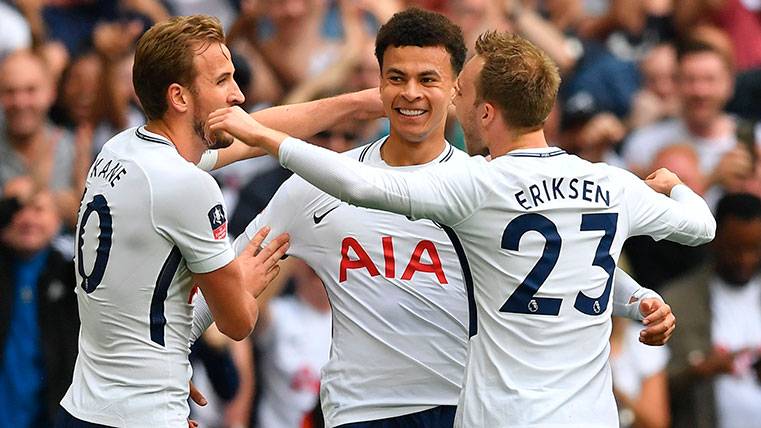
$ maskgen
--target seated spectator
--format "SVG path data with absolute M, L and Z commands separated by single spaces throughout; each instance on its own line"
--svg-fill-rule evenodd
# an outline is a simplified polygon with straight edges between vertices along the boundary
M 4 427 L 25 428 L 51 426 L 59 407 L 59 403 L 71 381 L 77 349 L 79 327 L 73 262 L 56 251 L 51 244 L 61 224 L 52 193 L 43 191 L 34 195 L 13 217 L 10 224 L 0 233 L 0 425 Z M 7 196 L 15 196 L 16 191 L 8 188 Z M 13 186 L 19 189 L 32 187 L 30 183 L 23 186 Z
M 751 194 L 728 194 L 719 201 L 716 211 L 717 230 L 711 249 L 712 262 L 668 285 L 664 293 L 664 299 L 670 303 L 679 322 L 679 334 L 674 335 L 669 343 L 671 358 L 668 369 L 674 427 L 679 428 L 718 428 L 758 426 L 761 416 L 761 382 L 754 367 L 761 357 L 761 277 L 758 272 L 761 265 L 761 199 Z

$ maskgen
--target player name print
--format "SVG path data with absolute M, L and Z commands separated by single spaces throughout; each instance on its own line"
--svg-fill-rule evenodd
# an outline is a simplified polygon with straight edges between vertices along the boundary
M 439 254 L 433 242 L 426 240 L 421 240 L 416 245 L 401 275 L 401 280 L 411 280 L 416 272 L 433 273 L 440 284 L 447 284 L 448 282 L 443 270 Z M 342 240 L 341 249 L 341 259 L 339 269 L 339 282 L 346 282 L 348 271 L 354 269 L 365 269 L 372 276 L 380 275 L 380 271 L 360 242 L 353 237 L 347 237 Z M 393 236 L 383 236 L 380 243 L 382 247 L 384 258 L 384 277 L 389 278 L 395 278 L 397 273 L 396 257 L 393 242 Z M 424 255 L 427 255 L 428 262 L 424 261 Z

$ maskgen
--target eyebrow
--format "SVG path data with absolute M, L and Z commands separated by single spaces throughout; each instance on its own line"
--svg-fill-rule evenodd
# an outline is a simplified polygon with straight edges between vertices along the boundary
M 233 72 L 226 71 L 216 75 L 216 77 L 214 79 L 215 82 L 220 81 L 220 80 L 229 76 L 231 77 L 233 76 Z
M 422 77 L 428 77 L 432 76 L 437 78 L 441 77 L 438 71 L 431 69 L 425 70 L 417 74 L 417 76 Z M 393 74 L 406 75 L 409 74 L 397 68 L 391 68 L 387 69 L 386 74 Z

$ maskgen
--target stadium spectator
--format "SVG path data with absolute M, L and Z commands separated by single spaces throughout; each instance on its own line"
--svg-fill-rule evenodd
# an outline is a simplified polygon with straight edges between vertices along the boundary
M 666 367 L 668 360 L 668 350 L 664 347 L 648 347 L 638 341 L 640 326 L 628 319 L 614 317 L 611 335 L 610 360 L 614 394 L 618 407 L 620 428 L 666 428 L 670 426 L 669 400 Z
M 79 326 L 75 288 L 74 267 L 72 261 L 52 247 L 52 241 L 61 226 L 61 221 L 52 193 L 43 189 L 31 196 L 22 196 L 28 202 L 12 216 L 11 223 L 0 231 L 0 425 L 8 427 L 39 428 L 51 426 L 58 408 L 58 404 L 70 382 L 76 356 Z M 20 196 L 33 190 L 34 184 L 29 177 L 17 177 L 6 184 L 6 196 Z
M 625 161 L 636 174 L 643 175 L 657 152 L 666 146 L 686 142 L 692 143 L 698 153 L 702 172 L 708 178 L 707 186 L 720 185 L 725 191 L 740 191 L 755 180 L 755 161 L 757 148 L 738 145 L 735 119 L 722 111 L 733 92 L 733 68 L 729 56 L 712 45 L 698 41 L 688 41 L 678 50 L 678 89 L 681 106 L 681 115 L 677 118 L 635 130 L 625 144 L 623 154 Z
M 627 121 L 627 126 L 634 130 L 659 121 L 676 117 L 679 112 L 679 98 L 677 92 L 677 83 L 676 79 L 677 67 L 676 50 L 672 44 L 659 44 L 647 52 L 639 64 L 642 80 L 642 85 L 639 91 L 634 96 Z
M 11 178 L 22 175 L 30 175 L 40 187 L 49 187 L 53 193 L 61 216 L 67 224 L 73 224 L 76 218 L 76 210 L 83 186 L 85 171 L 78 167 L 82 161 L 78 156 L 77 142 L 71 133 L 52 124 L 47 118 L 47 114 L 53 102 L 54 90 L 45 65 L 41 59 L 28 51 L 17 51 L 5 58 L 0 66 L 0 101 L 5 119 L 0 135 L 0 187 Z
M 638 236 L 629 238 L 623 247 L 631 268 L 630 272 L 639 282 L 660 292 L 664 283 L 687 273 L 704 263 L 707 255 L 707 246 L 690 247 L 679 245 L 665 240 L 657 241 L 645 236 Z M 701 196 L 705 195 L 705 178 L 701 171 L 697 153 L 693 145 L 684 143 L 667 146 L 659 151 L 650 167 L 653 171 L 662 168 L 666 168 L 678 175 L 685 185 Z
M 755 42 L 761 38 L 761 4 L 752 0 L 681 0 L 674 3 L 674 14 L 676 27 L 681 34 L 686 35 L 700 24 L 715 24 L 729 35 L 739 71 L 761 66 L 761 45 Z
M 711 247 L 711 262 L 700 266 L 694 271 L 670 283 L 663 293 L 680 321 L 679 333 L 670 341 L 671 358 L 668 369 L 674 428 L 720 428 L 756 426 L 761 419 L 761 380 L 752 366 L 761 359 L 761 278 L 758 271 L 761 266 L 761 199 L 751 194 L 728 194 L 719 201 L 716 209 L 717 231 L 715 240 Z
M 321 280 L 307 264 L 297 259 L 291 259 L 289 268 L 295 287 L 294 294 L 270 299 L 262 308 L 255 335 L 259 351 L 257 360 L 260 365 L 258 418 L 258 427 L 279 428 L 300 428 L 318 402 L 320 387 L 320 370 L 329 359 L 331 344 L 331 309 L 326 291 Z

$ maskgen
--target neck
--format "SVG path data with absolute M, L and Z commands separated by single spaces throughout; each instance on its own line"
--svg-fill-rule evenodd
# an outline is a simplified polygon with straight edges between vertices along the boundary
M 193 130 L 191 126 L 184 126 L 169 119 L 164 118 L 149 121 L 145 128 L 149 131 L 167 138 L 176 148 L 179 154 L 186 160 L 193 163 L 198 163 L 206 147 L 198 142 L 198 137 Z
M 401 138 L 392 131 L 387 139 L 381 148 L 381 157 L 387 165 L 396 167 L 403 166 L 410 166 L 428 163 L 440 155 L 446 146 L 443 129 L 442 131 L 431 135 L 421 142 L 413 142 L 407 141 Z
M 38 153 L 41 153 L 41 150 L 37 150 L 39 146 L 45 142 L 45 127 L 40 127 L 37 131 L 31 134 L 22 136 L 16 135 L 6 135 L 11 146 L 18 154 L 28 162 L 34 161 Z
M 725 114 L 721 114 L 708 121 L 701 121 L 697 120 L 689 121 L 685 121 L 686 126 L 692 135 L 703 138 L 718 138 L 732 132 L 731 126 L 731 122 Z
M 486 141 L 491 141 L 495 143 L 489 145 L 489 151 L 493 159 L 514 150 L 523 149 L 540 148 L 544 148 L 548 147 L 543 130 L 537 130 L 517 135 L 511 132 L 503 133 L 499 136 L 495 138 L 490 138 Z

